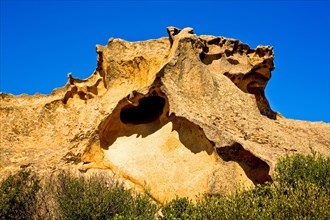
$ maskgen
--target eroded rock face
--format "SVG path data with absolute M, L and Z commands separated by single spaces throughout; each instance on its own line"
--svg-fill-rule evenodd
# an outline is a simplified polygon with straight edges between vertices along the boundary
M 64 168 L 81 171 L 83 176 L 101 169 L 114 174 L 130 186 L 142 190 L 148 190 L 153 199 L 161 203 L 179 196 L 194 198 L 198 195 L 226 193 L 237 187 L 248 187 L 267 181 L 271 182 L 277 159 L 283 155 L 297 152 L 309 154 L 312 149 L 326 155 L 330 155 L 330 124 L 289 120 L 272 111 L 265 96 L 264 91 L 274 67 L 274 53 L 270 46 L 258 46 L 255 50 L 237 40 L 211 36 L 196 36 L 191 28 L 180 29 L 173 27 L 168 27 L 168 37 L 140 42 L 129 42 L 119 39 L 110 39 L 106 46 L 97 45 L 98 61 L 97 69 L 87 80 L 74 79 L 70 73 L 66 87 L 54 90 L 51 95 L 17 96 L 1 93 L 0 118 L 1 129 L 0 172 L 2 176 L 23 167 L 29 167 L 44 175 Z

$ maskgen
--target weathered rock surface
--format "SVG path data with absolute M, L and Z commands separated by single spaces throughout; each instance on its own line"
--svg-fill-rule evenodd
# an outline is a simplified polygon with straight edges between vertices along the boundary
M 17 96 L 1 93 L 0 115 L 1 135 L 0 158 L 0 176 L 5 175 L 22 167 L 28 167 L 42 174 L 50 173 L 63 168 L 76 169 L 87 173 L 101 169 L 115 174 L 128 184 L 141 190 L 148 189 L 150 194 L 156 201 L 164 202 L 177 196 L 187 196 L 193 198 L 198 195 L 228 192 L 237 186 L 246 187 L 272 180 L 274 168 L 279 157 L 296 152 L 310 154 L 312 149 L 324 155 L 330 155 L 330 125 L 322 122 L 315 123 L 303 121 L 289 120 L 272 111 L 263 92 L 274 68 L 274 56 L 272 48 L 268 46 L 258 46 L 255 50 L 237 40 L 211 36 L 196 36 L 191 28 L 180 29 L 168 27 L 168 37 L 140 42 L 129 42 L 119 39 L 110 39 L 106 46 L 97 45 L 98 61 L 97 69 L 87 80 L 74 79 L 70 73 L 66 87 L 55 89 L 51 95 Z

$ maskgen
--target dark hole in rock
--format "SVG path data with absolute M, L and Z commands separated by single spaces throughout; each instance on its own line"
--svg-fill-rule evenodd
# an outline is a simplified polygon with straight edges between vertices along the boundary
M 222 55 L 223 54 L 218 53 L 220 54 L 207 54 L 203 52 L 200 54 L 200 58 L 202 62 L 206 65 L 209 65 L 210 64 L 215 60 L 221 59 Z
M 262 92 L 264 89 L 264 87 L 259 85 L 260 84 L 256 81 L 254 81 L 250 82 L 247 86 L 247 91 L 251 94 L 258 94 L 262 93 Z
M 207 43 L 210 45 L 218 45 L 220 43 L 221 39 L 222 38 L 216 38 L 209 40 Z
M 82 91 L 79 91 L 78 94 L 80 98 L 80 99 L 85 100 L 87 100 L 86 95 L 86 93 Z
M 128 124 L 144 124 L 149 123 L 154 121 L 163 113 L 163 109 L 165 105 L 165 99 L 161 97 L 157 96 L 148 96 L 150 97 L 146 97 L 139 100 L 139 105 L 137 106 L 128 105 L 123 108 L 120 113 L 120 118 L 123 123 Z
M 220 157 L 225 161 L 234 161 L 238 163 L 242 168 L 249 179 L 255 184 L 262 184 L 266 182 L 272 182 L 272 179 L 269 174 L 270 168 L 268 164 L 259 158 L 255 156 L 250 152 L 244 149 L 241 144 L 237 143 L 232 144 L 234 145 L 217 148 L 217 152 Z
M 206 46 L 205 46 L 202 48 L 203 52 L 208 53 L 209 52 L 209 48 Z
M 239 61 L 231 58 L 228 58 L 227 61 L 232 64 L 235 65 L 239 64 Z

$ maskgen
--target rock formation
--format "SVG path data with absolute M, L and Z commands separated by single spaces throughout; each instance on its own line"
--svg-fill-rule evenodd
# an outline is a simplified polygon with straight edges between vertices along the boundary
M 90 77 L 84 80 L 76 79 L 69 73 L 68 82 L 63 88 L 55 89 L 50 95 L 18 96 L 1 93 L 0 115 L 1 133 L 0 160 L 0 175 L 2 176 L 26 166 L 44 175 L 64 168 L 80 170 L 83 175 L 101 170 L 114 174 L 130 186 L 143 190 L 148 189 L 151 196 L 157 201 L 162 203 L 173 198 L 177 195 L 193 198 L 197 195 L 216 194 L 230 191 L 237 187 L 250 187 L 256 184 L 272 180 L 277 159 L 283 155 L 297 152 L 308 154 L 313 150 L 325 155 L 330 155 L 330 125 L 322 122 L 315 123 L 287 119 L 272 111 L 264 92 L 274 66 L 274 50 L 268 46 L 258 46 L 255 50 L 238 40 L 212 36 L 196 36 L 191 28 L 180 29 L 173 27 L 168 27 L 168 37 L 138 42 L 129 42 L 119 39 L 112 39 L 104 46 L 97 45 L 98 63 L 96 70 Z

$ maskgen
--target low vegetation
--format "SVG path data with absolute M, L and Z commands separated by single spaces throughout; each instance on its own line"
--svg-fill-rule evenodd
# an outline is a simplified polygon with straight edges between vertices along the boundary
M 146 195 L 135 194 L 130 190 L 126 190 L 122 185 L 115 181 L 107 180 L 104 176 L 99 176 L 91 178 L 75 177 L 67 173 L 61 173 L 58 177 L 55 193 L 58 206 L 58 210 L 61 216 L 65 219 L 153 219 L 157 207 L 150 200 Z
M 8 177 L 8 178 L 1 182 L 0 187 L 0 219 L 33 219 L 33 216 L 36 214 L 37 210 L 36 202 L 37 198 L 37 193 L 40 188 L 40 183 L 38 178 L 29 171 L 25 170 L 22 170 L 17 173 Z
M 314 154 L 306 156 L 298 154 L 282 158 L 278 163 L 276 170 L 275 183 L 271 184 L 258 185 L 253 189 L 226 195 L 209 196 L 201 199 L 195 203 L 186 198 L 177 198 L 163 206 L 156 205 L 145 195 L 137 194 L 130 190 L 125 189 L 122 184 L 103 176 L 95 176 L 88 178 L 78 177 L 64 172 L 59 174 L 55 180 L 49 181 L 47 193 L 51 195 L 54 201 L 55 214 L 47 218 L 64 219 L 170 219 L 252 219 L 330 219 L 330 158 Z M 40 214 L 37 206 L 41 203 L 37 201 L 37 193 L 40 189 L 39 179 L 28 170 L 23 170 L 1 182 L 0 189 L 0 219 L 33 219 Z

